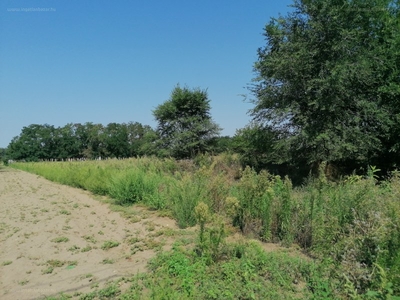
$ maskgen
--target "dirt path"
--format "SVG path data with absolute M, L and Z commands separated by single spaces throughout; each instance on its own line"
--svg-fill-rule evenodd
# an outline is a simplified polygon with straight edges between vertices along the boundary
M 96 288 L 100 288 L 108 281 L 143 271 L 148 260 L 154 255 L 157 248 L 170 245 L 166 232 L 177 229 L 172 219 L 157 217 L 154 213 L 142 208 L 132 208 L 138 213 L 130 219 L 123 218 L 120 213 L 111 211 L 108 205 L 97 201 L 87 192 L 53 183 L 35 175 L 11 169 L 0 169 L 0 299 L 41 299 L 45 296 L 55 295 L 61 292 L 89 292 Z

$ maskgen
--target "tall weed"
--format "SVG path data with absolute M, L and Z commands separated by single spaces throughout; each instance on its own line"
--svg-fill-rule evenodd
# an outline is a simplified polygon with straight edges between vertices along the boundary
M 250 234 L 256 237 L 260 237 L 264 240 L 271 240 L 271 225 L 272 201 L 274 197 L 274 193 L 273 186 L 275 183 L 276 178 L 264 171 L 258 175 L 253 169 L 246 167 L 242 174 L 240 181 L 234 188 L 232 193 L 238 200 L 238 205 L 236 209 L 236 214 L 233 221 L 245 234 Z
M 196 224 L 195 208 L 200 201 L 209 204 L 209 200 L 207 196 L 206 182 L 202 176 L 197 176 L 188 174 L 184 174 L 180 181 L 175 181 L 172 187 L 171 187 L 169 195 L 172 207 L 173 214 L 176 219 L 178 224 L 181 228 L 185 228 Z

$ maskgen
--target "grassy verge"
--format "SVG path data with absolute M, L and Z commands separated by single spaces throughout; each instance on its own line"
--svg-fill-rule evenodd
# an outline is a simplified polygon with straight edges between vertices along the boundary
M 192 250 L 177 247 L 167 255 L 161 254 L 150 266 L 152 273 L 134 279 L 145 295 L 158 299 L 157 288 L 151 278 L 163 278 L 161 273 L 169 274 L 161 291 L 169 292 L 170 297 L 211 299 L 219 293 L 228 299 L 236 286 L 250 295 L 254 294 L 256 298 L 273 297 L 274 289 L 269 286 L 269 280 L 278 276 L 269 269 L 274 258 L 283 263 L 274 266 L 281 276 L 287 276 L 292 268 L 299 278 L 280 279 L 285 289 L 274 291 L 289 300 L 292 296 L 291 292 L 304 299 L 334 299 L 338 298 L 365 299 L 396 299 L 394 295 L 400 295 L 400 177 L 396 173 L 390 180 L 377 184 L 374 178 L 376 170 L 372 169 L 368 177 L 350 176 L 339 182 L 329 182 L 323 177 L 311 179 L 301 187 L 293 188 L 289 179 L 273 176 L 267 172 L 256 173 L 250 167 L 240 171 L 234 156 L 225 155 L 217 157 L 199 157 L 193 162 L 146 158 L 118 161 L 46 163 L 19 163 L 12 166 L 38 174 L 48 179 L 88 190 L 94 193 L 114 197 L 115 204 L 124 206 L 134 203 L 142 203 L 154 208 L 170 212 L 182 228 L 200 224 L 198 243 Z M 258 268 L 260 254 L 254 244 L 231 245 L 223 251 L 219 248 L 223 239 L 223 229 L 209 220 L 220 219 L 217 223 L 236 226 L 245 235 L 262 241 L 280 243 L 287 246 L 295 244 L 315 259 L 312 263 L 303 262 L 297 267 L 293 257 L 273 256 L 279 254 L 263 254 L 263 259 L 268 262 Z M 173 273 L 165 267 L 172 264 L 174 256 L 180 258 L 176 265 L 187 271 Z M 240 268 L 229 276 L 218 277 L 224 268 Z M 298 290 L 290 281 L 304 283 L 305 290 Z M 206 296 L 203 282 L 209 282 L 207 288 L 213 292 Z M 216 287 L 227 288 L 232 283 L 232 290 L 221 290 Z M 195 282 L 185 282 L 192 277 Z M 201 214 L 206 211 L 209 218 Z M 250 256 L 256 261 L 248 260 Z
M 311 260 L 294 256 L 284 252 L 265 252 L 256 241 L 245 241 L 228 244 L 223 248 L 224 256 L 217 261 L 212 262 L 189 247 L 189 250 L 183 241 L 177 241 L 171 251 L 161 253 L 149 263 L 149 273 L 140 274 L 111 283 L 105 288 L 85 294 L 65 295 L 46 298 L 47 300 L 54 299 L 67 299 L 71 297 L 82 299 L 327 299 L 334 296 L 331 289 L 332 284 L 327 276 L 323 265 L 315 263 Z M 128 283 L 128 288 L 121 290 L 120 286 Z

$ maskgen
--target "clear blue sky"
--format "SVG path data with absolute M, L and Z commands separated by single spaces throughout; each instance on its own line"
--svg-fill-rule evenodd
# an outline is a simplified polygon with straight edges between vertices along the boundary
M 132 121 L 155 127 L 152 110 L 169 98 L 172 89 L 178 84 L 192 88 L 197 87 L 208 90 L 212 117 L 223 128 L 222 135 L 234 135 L 236 130 L 245 126 L 250 119 L 246 112 L 253 106 L 243 101 L 242 94 L 250 95 L 246 87 L 254 76 L 252 69 L 257 57 L 257 49 L 265 44 L 262 30 L 271 17 L 288 14 L 292 0 L 235 0 L 140 0 L 97 1 L 80 0 L 36 1 L 0 0 L 0 147 L 6 147 L 13 137 L 20 134 L 22 127 L 32 124 L 49 124 L 57 127 L 70 123 L 81 123 L 90 122 L 106 124 L 113 122 L 121 123 Z

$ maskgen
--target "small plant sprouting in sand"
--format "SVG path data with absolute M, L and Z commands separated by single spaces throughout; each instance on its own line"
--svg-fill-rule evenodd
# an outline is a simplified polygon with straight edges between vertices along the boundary
M 71 252 L 76 251 L 80 250 L 80 247 L 79 247 L 75 245 L 74 245 L 67 250 L 69 251 L 73 251 Z
M 83 240 L 84 239 L 88 242 L 90 242 L 94 244 L 97 243 L 96 238 L 95 240 L 94 236 L 82 236 Z
M 102 264 L 113 264 L 114 262 L 114 260 L 106 258 L 106 260 L 105 258 L 102 262 Z
M 119 246 L 119 242 L 111 241 L 105 241 L 101 247 L 102 250 L 107 250 L 111 248 L 113 248 Z
M 2 264 L 2 266 L 6 266 L 12 264 L 12 261 L 4 261 Z
M 90 273 L 82 275 L 78 278 L 81 280 L 88 279 L 88 278 L 92 278 L 93 280 L 94 275 Z
M 65 261 L 55 260 L 49 260 L 45 263 L 51 267 L 62 267 L 65 263 Z
M 146 225 L 146 229 L 149 231 L 154 231 L 155 229 L 156 228 L 154 223 L 150 221 L 147 221 L 142 224 Z
M 49 267 L 43 270 L 42 269 L 42 274 L 51 274 L 53 272 L 54 268 L 50 266 Z
M 133 238 L 129 238 L 125 241 L 129 244 L 132 245 L 139 242 L 141 240 L 137 237 L 131 237 Z
M 92 248 L 90 245 L 87 246 L 81 249 L 81 252 L 87 252 L 93 249 Z
M 79 263 L 76 261 L 67 261 L 53 260 L 49 260 L 46 262 L 47 268 L 42 270 L 42 274 L 51 274 L 54 270 L 54 268 L 59 268 L 65 266 L 63 265 L 71 266 L 75 266 Z
M 67 242 L 70 240 L 66 237 L 58 237 L 51 240 L 51 241 L 56 243 Z
M 19 283 L 19 285 L 23 286 L 27 284 L 29 281 L 28 280 L 25 280 L 17 282 Z
M 79 265 L 78 264 L 78 261 L 68 261 L 67 264 L 68 267 L 75 266 Z

